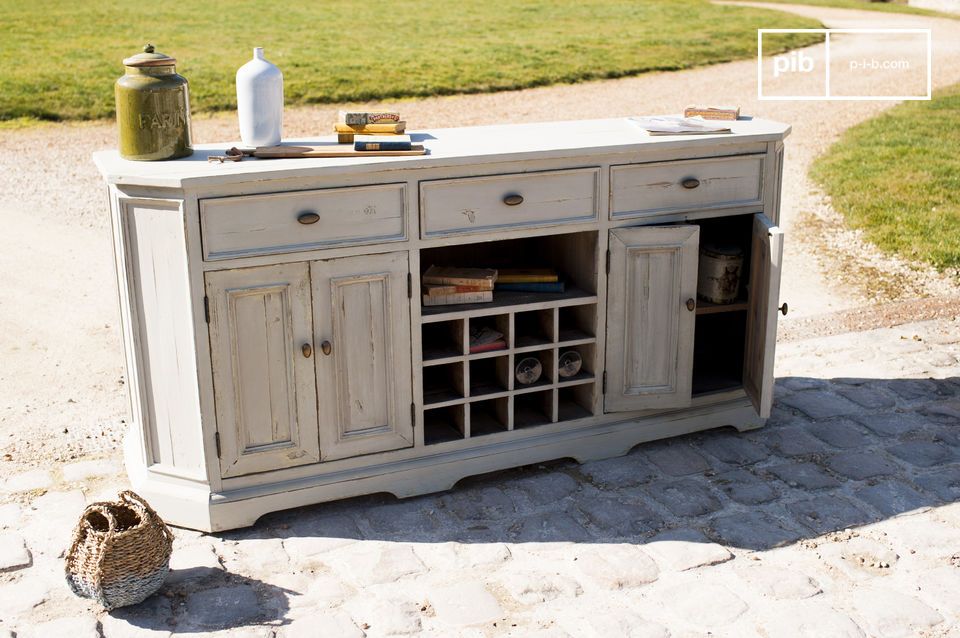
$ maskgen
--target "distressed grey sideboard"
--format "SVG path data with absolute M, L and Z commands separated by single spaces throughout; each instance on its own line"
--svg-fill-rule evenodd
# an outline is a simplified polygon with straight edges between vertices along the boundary
M 94 155 L 108 185 L 133 420 L 124 444 L 131 484 L 172 524 L 209 531 L 252 525 L 264 512 L 384 491 L 401 497 L 450 488 L 464 476 L 563 457 L 585 460 L 620 455 L 642 442 L 720 426 L 761 427 L 771 407 L 782 241 L 778 222 L 785 125 L 756 119 L 736 121 L 732 135 L 652 136 L 623 119 L 424 130 L 425 157 L 258 160 L 219 164 L 205 161 L 224 145 L 200 146 L 192 157 L 158 164 L 123 161 L 114 150 Z M 568 285 L 563 293 L 497 292 L 493 303 L 421 307 L 420 275 L 430 264 L 465 266 L 549 266 L 561 272 Z M 720 306 L 696 300 L 699 245 L 733 242 L 746 252 L 741 291 L 736 303 Z M 508 349 L 470 355 L 469 333 L 486 325 L 504 333 Z M 512 375 L 516 361 L 532 354 L 544 365 L 540 381 L 522 386 Z M 570 349 L 581 355 L 583 366 L 572 378 L 558 375 L 558 357 Z

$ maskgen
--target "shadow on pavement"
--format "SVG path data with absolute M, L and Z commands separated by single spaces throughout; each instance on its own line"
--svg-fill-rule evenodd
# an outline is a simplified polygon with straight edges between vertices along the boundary
M 288 598 L 291 592 L 258 580 L 241 576 L 210 567 L 195 567 L 189 569 L 172 571 L 166 583 L 159 592 L 138 605 L 116 609 L 109 613 L 113 618 L 143 630 L 179 633 L 201 633 L 212 630 L 236 628 L 267 623 L 274 626 L 287 624 L 285 618 L 289 609 Z
M 773 414 L 764 428 L 742 434 L 730 427 L 637 446 L 627 456 L 582 464 L 560 461 L 464 479 L 451 491 L 399 501 L 388 495 L 375 495 L 268 514 L 251 528 L 223 534 L 233 539 L 316 537 L 435 543 L 549 542 L 628 543 L 641 544 L 674 536 L 746 549 L 761 550 L 891 517 L 908 511 L 960 500 L 960 379 L 824 379 L 789 377 L 778 379 Z

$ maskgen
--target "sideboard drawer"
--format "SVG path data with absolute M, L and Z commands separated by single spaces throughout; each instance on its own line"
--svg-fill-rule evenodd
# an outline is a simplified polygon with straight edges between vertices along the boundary
M 628 218 L 670 212 L 754 205 L 762 204 L 762 176 L 763 154 L 746 155 L 611 166 L 610 218 Z
M 245 256 L 302 251 L 341 245 L 399 241 L 406 238 L 406 184 L 381 185 L 205 199 L 199 202 L 204 260 L 219 260 Z
M 423 237 L 461 234 L 496 229 L 589 221 L 597 219 L 600 168 L 595 167 L 585 168 L 428 181 L 420 183 L 420 210 Z

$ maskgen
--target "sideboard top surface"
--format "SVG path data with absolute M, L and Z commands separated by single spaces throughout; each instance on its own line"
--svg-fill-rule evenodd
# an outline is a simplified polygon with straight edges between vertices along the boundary
M 494 162 L 561 158 L 586 152 L 597 154 L 642 151 L 654 145 L 658 151 L 714 145 L 760 143 L 781 140 L 790 133 L 790 125 L 754 118 L 730 122 L 732 134 L 652 136 L 625 118 L 483 126 L 412 131 L 411 136 L 428 149 L 428 154 L 421 156 L 344 158 L 268 159 L 245 158 L 242 162 L 208 163 L 208 156 L 222 154 L 237 142 L 194 145 L 194 154 L 190 157 L 164 162 L 136 162 L 122 159 L 116 150 L 94 152 L 94 161 L 109 184 L 175 188 L 206 186 L 343 173 L 354 174 L 390 170 L 463 165 Z M 288 139 L 285 144 L 332 142 L 331 136 L 308 139 Z

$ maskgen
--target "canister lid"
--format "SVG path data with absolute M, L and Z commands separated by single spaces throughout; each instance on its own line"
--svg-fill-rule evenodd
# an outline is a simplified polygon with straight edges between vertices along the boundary
M 701 248 L 701 253 L 714 258 L 729 259 L 739 258 L 743 256 L 743 251 L 741 247 L 734 244 L 704 244 Z
M 124 65 L 130 67 L 143 67 L 172 66 L 176 63 L 176 59 L 161 53 L 156 53 L 153 44 L 148 44 L 143 47 L 143 52 L 127 58 L 122 61 Z

